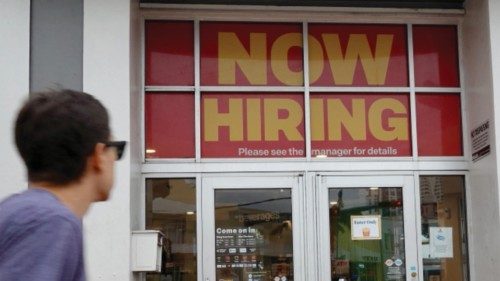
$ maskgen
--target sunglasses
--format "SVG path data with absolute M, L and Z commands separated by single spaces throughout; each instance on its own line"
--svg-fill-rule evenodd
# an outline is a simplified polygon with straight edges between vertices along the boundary
M 109 141 L 104 143 L 106 147 L 112 147 L 116 149 L 117 155 L 117 159 L 115 160 L 119 160 L 122 158 L 126 144 L 126 141 Z

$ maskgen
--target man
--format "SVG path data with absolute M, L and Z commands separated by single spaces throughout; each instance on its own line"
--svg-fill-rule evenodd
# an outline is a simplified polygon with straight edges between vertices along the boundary
M 35 94 L 21 109 L 15 124 L 15 140 L 17 148 L 26 165 L 29 184 L 28 190 L 8 198 L 0 203 L 0 280 L 5 281 L 15 280 L 60 281 L 85 280 L 85 273 L 83 263 L 82 230 L 81 220 L 92 202 L 103 201 L 108 198 L 113 182 L 114 161 L 120 158 L 124 150 L 125 142 L 110 142 L 109 118 L 106 110 L 102 104 L 89 94 L 67 90 Z

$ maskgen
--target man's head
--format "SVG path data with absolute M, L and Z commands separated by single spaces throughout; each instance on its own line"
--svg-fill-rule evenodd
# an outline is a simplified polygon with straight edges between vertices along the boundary
M 92 96 L 85 93 L 68 90 L 35 93 L 22 107 L 17 118 L 15 126 L 15 143 L 28 169 L 28 181 L 36 183 L 46 183 L 58 186 L 63 186 L 80 181 L 85 176 L 91 175 L 96 189 L 104 193 L 109 193 L 113 180 L 113 163 L 117 153 L 109 149 L 110 131 L 108 113 L 102 104 Z M 109 194 L 98 195 L 97 200 L 105 200 Z

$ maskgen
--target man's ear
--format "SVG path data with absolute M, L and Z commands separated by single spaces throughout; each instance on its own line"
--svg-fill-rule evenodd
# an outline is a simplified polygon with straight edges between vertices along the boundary
M 94 147 L 93 153 L 89 156 L 89 162 L 90 166 L 89 168 L 95 171 L 101 172 L 104 168 L 105 158 L 105 154 L 106 146 L 102 143 L 97 143 Z

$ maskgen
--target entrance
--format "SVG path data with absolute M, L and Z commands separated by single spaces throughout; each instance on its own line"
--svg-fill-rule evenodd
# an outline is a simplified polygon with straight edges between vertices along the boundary
M 269 177 L 210 177 L 202 179 L 204 199 L 203 206 L 203 214 L 204 264 L 205 280 L 230 281 L 262 281 L 275 280 L 280 281 L 305 280 L 302 276 L 303 264 L 303 240 L 301 232 L 302 218 L 300 188 L 302 181 L 302 176 L 273 176 Z
M 413 176 L 409 175 L 388 176 L 340 176 L 318 175 L 316 188 L 317 224 L 304 221 L 305 216 L 309 218 L 316 208 L 304 204 L 305 187 L 301 176 L 227 177 L 207 177 L 203 179 L 203 215 L 204 264 L 205 280 L 230 281 L 307 280 L 312 271 L 305 273 L 305 263 L 308 258 L 319 256 L 315 274 L 321 280 L 348 281 L 390 281 L 417 280 L 417 237 L 414 195 L 415 194 Z M 319 253 L 306 253 L 305 247 L 311 241 L 303 241 L 307 226 L 316 227 L 315 237 Z
M 292 174 L 274 174 L 268 173 L 237 175 L 226 174 L 222 175 L 205 174 L 200 179 L 202 185 L 197 187 L 197 178 L 151 178 L 146 180 L 146 229 L 162 230 L 166 237 L 162 274 L 147 274 L 146 281 L 191 281 L 196 280 L 215 281 L 317 281 L 468 281 L 468 271 L 465 193 L 464 175 L 403 173 L 364 173 L 334 174 L 320 173 Z
M 320 280 L 349 281 L 365 280 L 374 281 L 392 281 L 417 280 L 417 237 L 414 194 L 415 194 L 413 176 L 391 176 L 317 176 L 317 183 L 319 187 L 318 194 L 319 218 L 320 222 L 318 226 L 320 258 Z

